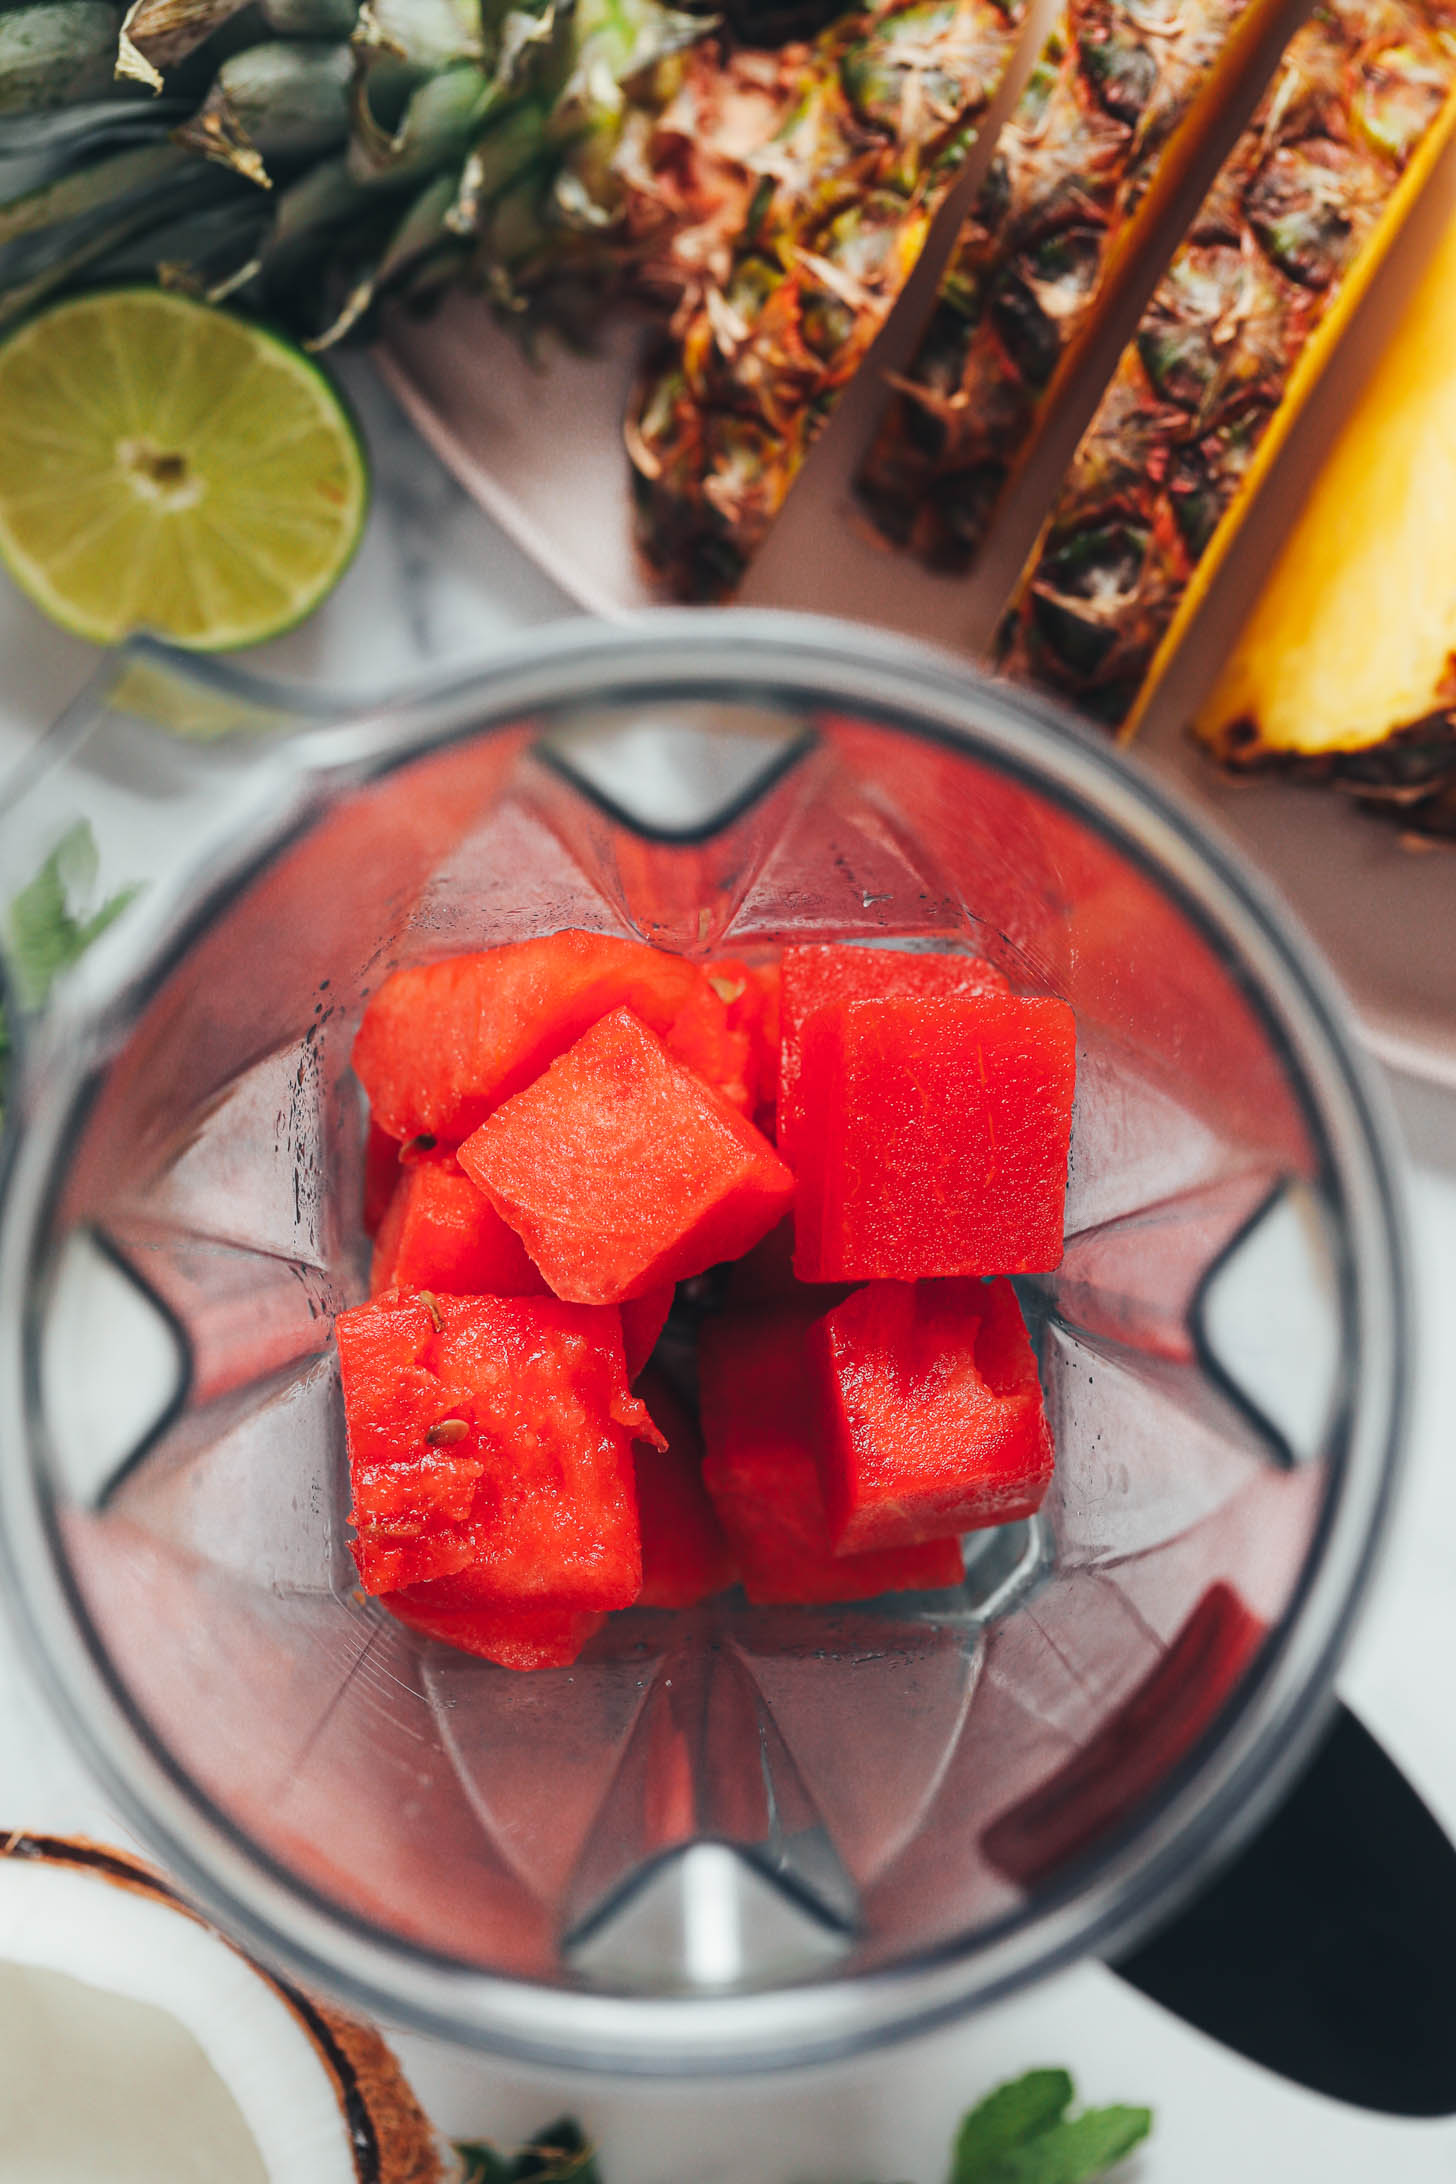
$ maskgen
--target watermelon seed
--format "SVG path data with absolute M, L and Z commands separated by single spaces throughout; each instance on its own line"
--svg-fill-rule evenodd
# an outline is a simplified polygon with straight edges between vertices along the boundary
M 457 1417 L 449 1417 L 438 1422 L 427 1431 L 426 1438 L 428 1446 L 437 1446 L 455 1444 L 467 1436 L 469 1427 L 466 1421 Z

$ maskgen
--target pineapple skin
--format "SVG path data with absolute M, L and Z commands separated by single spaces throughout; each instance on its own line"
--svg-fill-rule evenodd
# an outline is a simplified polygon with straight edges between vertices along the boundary
M 1456 220 L 1453 216 L 1376 367 L 1341 429 L 1229 659 L 1195 722 L 1195 734 L 1221 762 L 1240 770 L 1276 770 L 1296 779 L 1331 782 L 1416 833 L 1456 838 Z
M 777 124 L 781 109 L 779 54 L 737 47 L 707 26 L 699 41 L 624 84 L 624 101 L 587 135 L 566 138 L 559 171 L 549 191 L 532 182 L 536 209 L 527 240 L 511 248 L 488 210 L 481 216 L 476 258 L 482 286 L 530 323 L 546 320 L 589 337 L 605 309 L 619 301 L 641 304 L 668 325 L 695 312 L 706 293 L 729 278 L 735 240 L 745 228 L 760 180 L 749 161 Z
M 1456 122 L 1456 0 L 1328 0 L 1291 40 L 1272 85 L 1215 181 L 1146 311 L 1073 458 L 1065 485 L 1020 578 L 999 635 L 1002 672 L 1060 693 L 1093 717 L 1130 735 L 1317 374 Z
M 1185 0 L 1156 23 L 1144 0 L 1071 0 L 1049 36 L 961 231 L 924 335 L 856 480 L 857 497 L 887 540 L 910 547 L 932 568 L 961 572 L 974 561 L 1006 487 L 1070 373 L 1094 317 L 1219 107 L 1218 89 L 1236 69 L 1270 10 L 1251 0 Z
M 635 474 L 638 547 L 668 592 L 683 599 L 729 595 L 773 521 L 820 429 L 884 323 L 918 257 L 935 212 L 1014 53 L 1026 0 L 893 0 L 843 17 L 813 43 L 776 54 L 770 125 L 742 157 L 755 185 L 726 266 L 679 310 L 633 396 L 625 434 Z

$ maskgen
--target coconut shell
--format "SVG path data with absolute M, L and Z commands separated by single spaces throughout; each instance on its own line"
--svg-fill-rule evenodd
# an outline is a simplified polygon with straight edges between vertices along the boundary
M 0 1836 L 0 1857 L 77 1868 L 115 1885 L 152 1898 L 204 1928 L 245 1963 L 283 2001 L 314 2048 L 333 2083 L 359 2184 L 447 2184 L 441 2144 L 394 2056 L 377 2029 L 312 1998 L 257 1963 L 196 1911 L 158 1871 L 125 1851 L 84 1838 L 40 1835 L 18 1830 Z

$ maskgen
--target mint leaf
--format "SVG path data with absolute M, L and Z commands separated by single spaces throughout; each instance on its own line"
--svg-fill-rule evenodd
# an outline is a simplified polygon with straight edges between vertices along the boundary
M 47 858 L 34 878 L 11 902 L 6 920 L 8 953 L 20 998 L 29 1009 L 42 1007 L 55 977 L 74 963 L 136 895 L 134 887 L 120 891 L 87 917 L 77 906 L 95 889 L 99 860 L 89 824 L 83 820 L 71 828 Z
M 1039 2069 L 998 2087 L 963 2118 L 953 2147 L 950 2184 L 984 2184 L 1004 2156 L 1058 2123 L 1074 2098 L 1074 2082 L 1064 2069 Z
M 505 2153 L 487 2142 L 457 2142 L 455 2149 L 463 2165 L 462 2184 L 602 2184 L 593 2146 L 574 2119 L 564 2117 L 537 2134 L 524 2146 Z
M 1088 2184 L 1101 2177 L 1147 2136 L 1152 2126 L 1152 2112 L 1145 2108 L 1119 2106 L 1083 2111 L 1080 2115 L 1060 2122 L 1001 2157 L 984 2172 L 985 2184 Z
M 13 898 L 4 922 L 3 939 L 17 997 L 25 1008 L 42 1008 L 56 975 L 71 966 L 136 896 L 136 887 L 123 888 L 88 915 L 75 905 L 92 894 L 98 875 L 99 859 L 90 826 L 83 819 L 68 831 L 30 882 Z M 3 1005 L 0 1001 L 0 1123 L 4 1118 L 11 1046 Z
M 455 2150 L 462 2163 L 461 2184 L 510 2184 L 515 2172 L 513 2159 L 502 2154 L 493 2146 L 484 2142 L 456 2142 Z
M 533 2180 L 533 2184 L 602 2184 L 593 2146 L 574 2119 L 565 2117 L 538 2133 L 518 2154 L 514 2176 L 520 2180 Z

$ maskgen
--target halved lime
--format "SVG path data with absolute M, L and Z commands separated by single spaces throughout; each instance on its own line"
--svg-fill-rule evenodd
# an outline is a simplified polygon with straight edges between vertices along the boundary
M 92 293 L 59 303 L 21 325 L 0 347 L 0 560 L 41 609 L 81 636 L 105 644 L 144 628 L 186 647 L 209 651 L 252 644 L 289 628 L 309 612 L 338 580 L 361 536 L 368 500 L 367 466 L 355 428 L 326 376 L 305 355 L 257 325 L 174 293 L 140 288 Z

